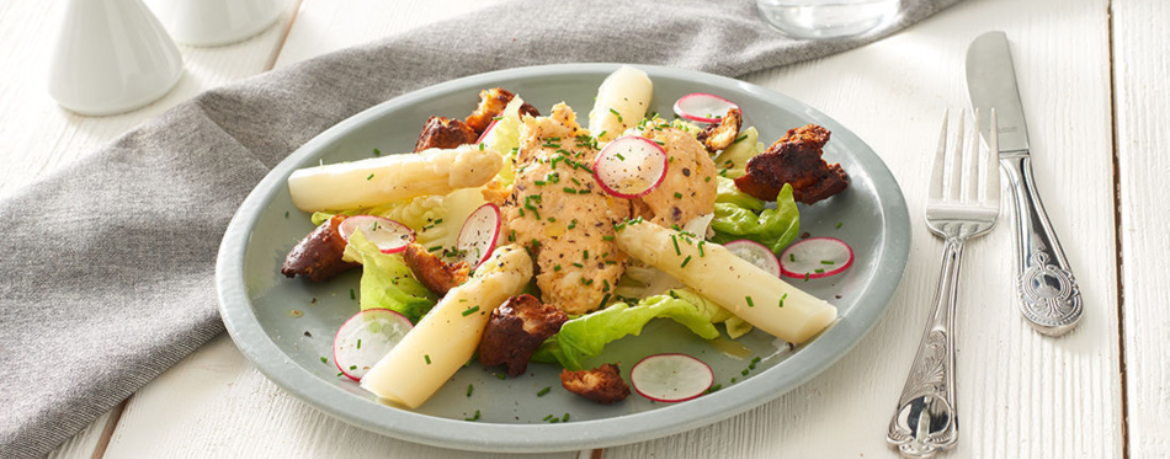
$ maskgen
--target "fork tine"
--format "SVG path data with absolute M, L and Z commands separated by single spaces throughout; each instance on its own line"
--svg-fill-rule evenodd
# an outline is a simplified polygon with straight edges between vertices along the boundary
M 959 202 L 962 197 L 961 188 L 963 177 L 963 150 L 965 149 L 966 131 L 966 114 L 965 110 L 960 110 L 958 124 L 954 141 L 947 153 L 949 166 L 947 170 L 947 187 L 946 200 Z
M 941 201 L 943 197 L 944 177 L 949 115 L 949 108 L 944 113 L 944 114 L 937 153 L 934 161 L 929 190 L 929 201 Z
M 986 163 L 985 168 L 986 174 L 984 178 L 984 188 L 981 200 L 985 205 L 999 209 L 1000 182 L 999 184 L 1000 175 L 998 161 L 998 155 L 999 151 L 998 146 L 997 117 L 996 110 L 992 107 L 990 115 L 990 138 L 988 154 L 985 158 Z
M 979 195 L 979 189 L 983 181 L 980 176 L 980 166 L 983 156 L 978 131 L 980 123 L 980 110 L 975 108 L 973 122 L 967 133 L 969 140 L 964 146 L 962 155 L 963 165 L 963 170 L 961 186 L 962 192 L 962 202 L 967 203 L 977 202 Z

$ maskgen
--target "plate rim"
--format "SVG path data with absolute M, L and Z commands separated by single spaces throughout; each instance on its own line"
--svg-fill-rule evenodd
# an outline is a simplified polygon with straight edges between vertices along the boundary
M 454 79 L 395 97 L 355 114 L 318 134 L 272 168 L 243 201 L 225 231 L 217 257 L 215 277 L 221 317 L 236 346 L 263 374 L 287 392 L 324 413 L 349 424 L 390 437 L 443 448 L 506 453 L 535 453 L 606 447 L 649 440 L 712 424 L 772 401 L 828 369 L 864 338 L 883 316 L 904 275 L 910 248 L 909 212 L 897 180 L 873 149 L 846 127 L 805 103 L 763 87 L 731 78 L 686 69 L 638 64 L 602 63 L 573 63 L 510 68 Z M 801 114 L 816 123 L 830 128 L 836 138 L 847 137 L 866 148 L 850 154 L 870 172 L 883 220 L 880 257 L 884 266 L 901 266 L 894 270 L 879 270 L 859 294 L 868 299 L 852 308 L 847 320 L 838 320 L 828 331 L 790 357 L 793 365 L 810 369 L 798 374 L 772 372 L 774 368 L 725 390 L 681 404 L 615 418 L 560 424 L 502 424 L 474 423 L 416 413 L 371 402 L 326 382 L 294 362 L 267 336 L 253 311 L 244 283 L 244 260 L 248 242 L 261 212 L 274 196 L 273 189 L 282 183 L 297 165 L 338 136 L 378 119 L 386 113 L 441 94 L 473 88 L 477 90 L 505 78 L 609 73 L 622 65 L 633 65 L 649 74 L 693 81 L 708 88 L 730 86 L 752 94 L 770 105 Z M 387 415 L 387 408 L 397 415 Z

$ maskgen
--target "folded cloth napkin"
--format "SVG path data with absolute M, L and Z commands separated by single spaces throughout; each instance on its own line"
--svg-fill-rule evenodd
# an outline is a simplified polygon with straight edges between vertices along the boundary
M 664 65 L 735 76 L 847 50 L 888 35 L 960 0 L 906 0 L 900 17 L 887 26 L 856 38 L 812 42 L 787 39 L 762 22 L 752 1 L 716 2 L 707 0 L 550 2 L 543 0 L 517 0 L 308 61 L 201 94 L 155 118 L 66 169 L 0 203 L 0 219 L 7 229 L 0 243 L 0 455 L 10 459 L 44 455 L 224 329 L 218 315 L 213 273 L 220 238 L 239 203 L 269 170 L 299 146 L 335 123 L 387 99 L 453 78 L 510 67 L 566 62 L 622 62 Z

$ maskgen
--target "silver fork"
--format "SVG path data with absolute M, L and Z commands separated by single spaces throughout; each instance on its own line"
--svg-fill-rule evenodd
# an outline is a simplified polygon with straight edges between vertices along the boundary
M 967 124 L 967 113 L 961 112 L 953 141 L 948 145 L 948 116 L 944 116 L 938 151 L 934 163 L 926 212 L 927 225 L 934 234 L 946 239 L 938 287 L 928 321 L 894 416 L 889 425 L 887 440 L 892 447 L 897 447 L 904 457 L 927 458 L 956 444 L 958 437 L 958 419 L 956 409 L 955 366 L 955 312 L 957 304 L 959 276 L 964 245 L 967 240 L 988 233 L 994 225 L 999 212 L 998 142 L 996 116 L 992 109 L 991 118 L 991 141 L 986 155 L 982 155 L 977 129 L 980 114 L 976 110 L 974 123 Z

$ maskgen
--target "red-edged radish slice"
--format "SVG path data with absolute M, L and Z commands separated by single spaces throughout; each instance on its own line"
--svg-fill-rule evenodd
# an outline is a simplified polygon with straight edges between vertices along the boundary
M 816 279 L 828 277 L 841 273 L 850 267 L 854 260 L 854 253 L 851 247 L 841 240 L 830 237 L 815 237 L 796 242 L 783 251 L 780 256 L 781 274 L 786 277 L 804 279 Z
M 723 246 L 738 257 L 749 262 L 774 276 L 779 277 L 781 273 L 781 265 L 772 251 L 767 247 L 760 243 L 749 240 L 736 240 L 723 244 Z
M 500 120 L 496 119 L 491 122 L 485 129 L 475 143 L 476 145 L 480 144 L 489 143 L 490 138 L 489 135 Z
M 407 226 L 396 221 L 376 216 L 366 215 L 350 216 L 342 221 L 338 227 L 341 237 L 348 242 L 349 238 L 356 230 L 360 229 L 367 240 L 374 244 L 384 253 L 392 254 L 403 251 L 411 243 L 415 241 L 415 235 L 413 230 Z
M 703 362 L 686 354 L 669 353 L 649 356 L 638 362 L 630 371 L 630 380 L 635 390 L 642 396 L 655 401 L 666 402 L 680 402 L 693 399 L 701 395 L 711 387 L 714 381 L 714 376 L 710 367 Z
M 719 123 L 722 117 L 732 108 L 739 108 L 737 104 L 719 96 L 705 93 L 692 93 L 679 98 L 674 105 L 674 111 L 681 117 L 692 121 L 704 123 Z
M 501 214 L 499 208 L 494 203 L 488 203 L 479 207 L 469 215 L 462 228 L 456 242 L 456 248 L 463 253 L 462 261 L 467 261 L 469 266 L 475 268 L 493 252 L 497 244 L 501 228 Z
M 668 167 L 668 156 L 662 146 L 652 140 L 638 136 L 626 136 L 613 140 L 596 156 L 593 167 L 596 180 L 605 191 L 614 196 L 629 199 L 640 197 L 650 193 L 664 181 Z
M 368 309 L 360 312 L 349 319 L 338 329 L 333 345 L 333 355 L 334 361 L 339 370 L 352 380 L 358 381 L 414 327 L 405 316 L 388 309 Z

